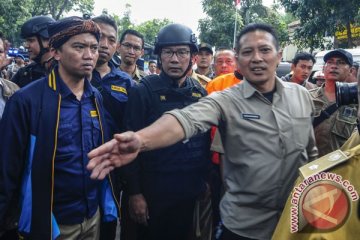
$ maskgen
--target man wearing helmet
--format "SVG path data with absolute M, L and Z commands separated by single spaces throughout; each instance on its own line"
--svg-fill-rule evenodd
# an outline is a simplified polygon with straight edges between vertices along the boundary
M 21 37 L 25 39 L 25 47 L 28 51 L 29 57 L 33 62 L 25 67 L 20 69 L 12 78 L 11 80 L 16 83 L 19 87 L 23 87 L 33 81 L 43 77 L 46 75 L 46 70 L 48 66 L 46 66 L 51 58 L 49 51 L 48 40 L 49 42 L 48 25 L 56 21 L 53 18 L 45 16 L 36 16 L 31 18 L 24 23 L 21 28 Z
M 191 230 L 196 199 L 206 190 L 205 180 L 206 166 L 209 161 L 209 134 L 207 132 L 194 136 L 188 140 L 160 150 L 150 151 L 140 155 L 135 162 L 124 169 L 128 185 L 126 194 L 129 194 L 129 205 L 131 218 L 137 223 L 139 239 L 152 239 L 163 240 L 167 239 L 178 240 L 187 239 Z M 192 58 L 197 51 L 196 37 L 188 27 L 178 24 L 170 24 L 161 29 L 155 41 L 154 53 L 158 55 L 158 61 L 161 65 L 161 75 L 150 75 L 143 78 L 138 85 L 130 90 L 126 114 L 126 129 L 131 130 L 137 130 L 149 125 L 159 118 L 165 112 L 177 108 L 182 108 L 195 102 L 206 95 L 206 91 L 202 88 L 199 82 L 186 75 L 192 65 Z

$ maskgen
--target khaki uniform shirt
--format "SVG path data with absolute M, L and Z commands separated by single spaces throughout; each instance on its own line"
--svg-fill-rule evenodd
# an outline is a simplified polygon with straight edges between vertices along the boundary
M 13 93 L 19 89 L 19 87 L 14 83 L 5 79 L 1 78 L 0 79 L 0 120 L 2 119 L 2 115 L 7 101 Z
M 147 74 L 143 71 L 139 69 L 137 65 L 135 67 L 135 71 L 132 73 L 131 78 L 137 83 L 139 83 L 142 78 L 148 75 L 149 74 Z M 118 68 L 122 71 L 124 71 L 121 68 L 121 67 Z
M 204 88 L 206 88 L 207 84 L 212 80 L 204 75 L 199 74 L 194 71 L 192 71 L 192 73 L 190 77 L 197 80 L 201 85 Z
M 349 138 L 353 132 L 356 126 L 357 112 L 357 105 L 340 106 L 329 118 L 325 120 L 317 126 L 314 130 L 315 134 L 316 142 L 319 152 L 319 157 L 323 156 L 341 147 L 345 142 Z M 313 101 L 315 108 L 315 117 L 320 115 L 322 110 L 324 110 L 333 103 L 329 101 L 326 97 L 324 93 L 324 85 L 323 87 L 310 91 Z
M 276 78 L 276 91 L 273 96 L 273 103 L 269 101 L 245 80 L 238 84 L 221 92 L 215 92 L 196 103 L 181 110 L 175 110 L 168 113 L 176 117 L 184 129 L 186 138 L 207 130 L 213 125 L 218 126 L 222 139 L 225 151 L 224 170 L 224 177 L 226 192 L 220 204 L 221 217 L 225 226 L 234 233 L 246 237 L 260 239 L 269 239 L 274 230 L 288 195 L 298 174 L 296 169 L 317 156 L 317 151 L 311 121 L 313 106 L 309 93 L 306 89 L 296 84 L 284 82 Z
M 360 238 L 360 219 L 359 204 L 360 182 L 360 140 L 359 133 L 356 131 L 341 149 L 344 153 L 345 159 L 344 157 L 345 163 L 337 162 L 339 163 L 334 163 L 334 158 L 330 158 L 333 152 L 311 163 L 313 164 L 322 160 L 324 164 L 336 165 L 326 170 L 326 172 L 340 176 L 343 182 L 347 180 L 352 187 L 348 190 L 354 190 L 350 193 L 348 193 L 348 202 L 350 206 L 349 215 L 344 219 L 344 223 L 336 228 L 335 229 L 323 230 L 316 229 L 306 222 L 301 225 L 297 232 L 292 232 L 292 224 L 296 224 L 302 215 L 297 214 L 298 217 L 294 217 L 291 213 L 292 203 L 291 199 L 295 191 L 290 195 L 275 231 L 272 239 L 277 240 L 281 239 L 292 240 L 354 240 Z M 323 209 L 324 216 L 332 215 L 333 212 L 330 206 L 330 209 Z M 325 198 L 325 201 L 320 199 L 320 201 L 316 203 L 326 205 L 328 200 L 331 207 L 331 200 Z M 297 186 L 305 179 L 300 176 L 295 185 Z M 319 171 L 313 167 L 314 171 L 308 175 L 317 174 Z M 320 205 L 314 205 L 315 208 Z M 323 223 L 327 223 L 325 219 Z

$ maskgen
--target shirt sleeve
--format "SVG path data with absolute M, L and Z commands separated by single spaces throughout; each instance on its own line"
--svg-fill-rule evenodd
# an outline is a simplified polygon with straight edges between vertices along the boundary
M 314 160 L 317 159 L 318 155 L 318 150 L 316 144 L 315 136 L 313 127 L 311 127 L 310 131 L 309 142 L 307 148 L 306 148 L 309 160 L 309 162 Z M 312 113 L 312 119 L 315 113 L 315 107 L 311 98 L 310 94 L 307 92 L 309 104 L 311 105 Z
M 0 122 L 0 178 L 0 226 L 6 212 L 7 212 L 10 201 L 17 190 L 20 186 L 24 167 L 30 133 L 29 126 L 29 109 L 26 109 L 23 96 L 19 94 L 15 93 L 10 100 L 6 104 L 2 120 Z
M 180 110 L 173 110 L 165 113 L 170 114 L 177 119 L 184 130 L 185 134 L 185 138 L 188 139 L 193 136 L 199 133 L 203 133 L 210 129 L 212 125 L 218 126 L 221 120 L 222 112 L 221 101 L 222 97 L 219 93 L 215 93 L 210 96 L 204 97 L 200 101 Z

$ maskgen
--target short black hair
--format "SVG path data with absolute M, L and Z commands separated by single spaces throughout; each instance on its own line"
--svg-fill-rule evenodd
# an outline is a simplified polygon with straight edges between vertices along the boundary
M 155 63 L 157 66 L 157 62 L 154 60 L 149 60 L 148 65 L 152 64 L 150 63 Z
M 118 32 L 118 28 L 115 21 L 111 16 L 104 14 L 97 16 L 91 19 L 93 20 L 93 21 L 97 23 L 101 23 L 106 24 L 111 26 L 115 29 L 116 33 Z
M 264 31 L 269 33 L 273 36 L 274 40 L 274 44 L 276 48 L 276 50 L 279 50 L 280 46 L 279 47 L 279 42 L 277 33 L 273 27 L 271 25 L 262 23 L 251 23 L 243 28 L 238 35 L 236 39 L 236 44 L 235 48 L 237 53 L 239 52 L 241 46 L 240 45 L 240 39 L 246 34 L 250 32 L 260 31 Z
M 296 66 L 299 61 L 302 60 L 310 61 L 311 60 L 315 65 L 316 60 L 315 60 L 314 56 L 309 53 L 305 52 L 300 52 L 296 54 L 292 61 L 292 65 L 293 64 Z
M 142 48 L 144 48 L 144 36 L 142 34 L 135 30 L 131 29 L 128 29 L 126 30 L 121 34 L 120 41 L 119 40 L 120 44 L 124 41 L 124 39 L 127 34 L 136 36 L 137 37 L 141 39 L 142 41 Z

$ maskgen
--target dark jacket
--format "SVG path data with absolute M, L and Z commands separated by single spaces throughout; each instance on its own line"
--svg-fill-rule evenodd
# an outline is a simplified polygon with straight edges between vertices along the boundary
M 148 201 L 149 193 L 153 196 L 164 196 L 164 194 L 170 195 L 176 198 L 192 198 L 200 194 L 205 188 L 205 174 L 207 165 L 210 161 L 209 151 L 210 147 L 210 137 L 209 133 L 205 133 L 193 137 L 187 141 L 181 142 L 168 147 L 147 152 L 141 153 L 134 163 L 124 169 L 128 185 L 128 190 L 130 195 L 139 193 L 143 193 Z M 196 102 L 207 93 L 194 78 L 187 77 L 183 87 L 178 88 L 177 83 L 164 74 L 147 76 L 141 80 L 140 84 L 131 89 L 126 114 L 126 125 L 127 129 L 136 131 L 145 127 L 151 124 L 159 118 L 167 111 L 177 108 L 182 108 Z
M 34 81 L 44 77 L 46 76 L 46 72 L 45 68 L 38 63 L 34 62 L 32 63 L 19 69 L 15 75 L 11 78 L 11 81 L 18 85 L 21 88 Z
M 56 78 L 55 69 L 48 76 L 32 83 L 15 93 L 7 103 L 0 126 L 0 207 L 0 224 L 4 222 L 10 202 L 19 202 L 20 209 L 19 232 L 30 239 L 42 240 L 55 238 L 58 233 L 57 224 L 52 212 L 54 182 L 54 169 L 57 139 L 57 135 L 60 111 L 61 97 L 57 89 L 59 79 Z M 102 138 L 103 142 L 108 139 L 106 127 L 104 120 L 102 100 L 98 91 L 92 87 L 94 93 L 93 100 L 96 106 L 102 128 Z M 111 192 L 105 191 L 109 204 L 115 206 Z M 104 181 L 107 187 L 111 187 L 111 180 L 109 186 L 108 181 Z

